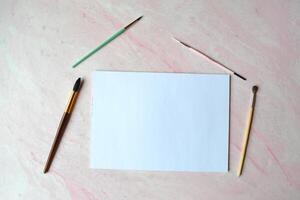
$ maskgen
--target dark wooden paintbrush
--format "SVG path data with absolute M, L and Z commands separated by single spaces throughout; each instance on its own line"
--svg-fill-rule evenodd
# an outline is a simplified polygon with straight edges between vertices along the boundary
M 50 167 L 56 152 L 63 136 L 63 135 L 68 123 L 73 109 L 80 90 L 83 83 L 83 80 L 80 78 L 78 78 L 75 83 L 73 87 L 73 91 L 72 92 L 68 103 L 62 117 L 53 143 L 51 149 L 43 172 L 46 173 L 47 173 Z

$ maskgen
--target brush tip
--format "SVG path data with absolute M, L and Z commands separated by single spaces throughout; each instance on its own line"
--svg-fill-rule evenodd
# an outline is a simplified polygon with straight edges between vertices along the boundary
M 255 94 L 258 90 L 258 86 L 256 85 L 252 87 L 253 94 L 254 92 Z
M 82 79 L 79 77 L 76 81 L 74 85 L 73 90 L 75 92 L 79 90 L 81 85 Z
M 175 41 L 180 42 L 176 37 L 172 36 L 172 37 Z
M 143 17 L 143 15 L 139 17 L 123 28 L 126 30 L 127 29 L 138 21 Z
M 233 72 L 233 74 L 245 81 L 248 80 L 246 78 L 239 74 L 235 72 Z
M 173 36 L 173 39 L 183 45 L 189 48 L 191 48 L 191 46 L 186 43 L 185 43 Z

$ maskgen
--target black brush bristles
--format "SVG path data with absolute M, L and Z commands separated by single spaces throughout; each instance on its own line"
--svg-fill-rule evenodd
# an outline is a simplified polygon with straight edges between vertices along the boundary
M 127 29 L 141 19 L 143 16 L 141 16 L 135 20 L 123 28 L 126 30 Z
M 78 78 L 75 83 L 73 89 L 74 92 L 76 92 L 80 89 L 81 83 L 81 78 Z
M 255 93 L 258 91 L 258 86 L 256 85 L 252 87 L 252 92 Z
M 247 79 L 241 75 L 235 72 L 234 71 L 234 75 L 235 75 L 242 79 L 246 81 Z

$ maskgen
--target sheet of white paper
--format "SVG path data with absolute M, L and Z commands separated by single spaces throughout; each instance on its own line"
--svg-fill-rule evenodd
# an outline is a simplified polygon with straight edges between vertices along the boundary
M 177 171 L 203 171 L 224 172 L 228 170 L 228 143 L 229 121 L 229 85 L 230 79 L 229 75 L 219 74 L 198 74 L 164 73 L 120 72 L 95 71 L 92 78 L 92 105 L 91 164 L 91 168 L 106 169 Z

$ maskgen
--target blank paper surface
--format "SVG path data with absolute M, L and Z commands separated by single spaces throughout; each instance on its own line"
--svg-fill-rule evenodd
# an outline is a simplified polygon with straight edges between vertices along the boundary
M 90 160 L 92 168 L 107 169 L 178 171 L 203 171 L 224 172 L 228 170 L 228 143 L 229 121 L 229 89 L 230 76 L 223 74 L 199 74 L 165 73 L 121 72 L 95 71 L 92 78 L 92 112 L 91 145 L 91 156 Z

